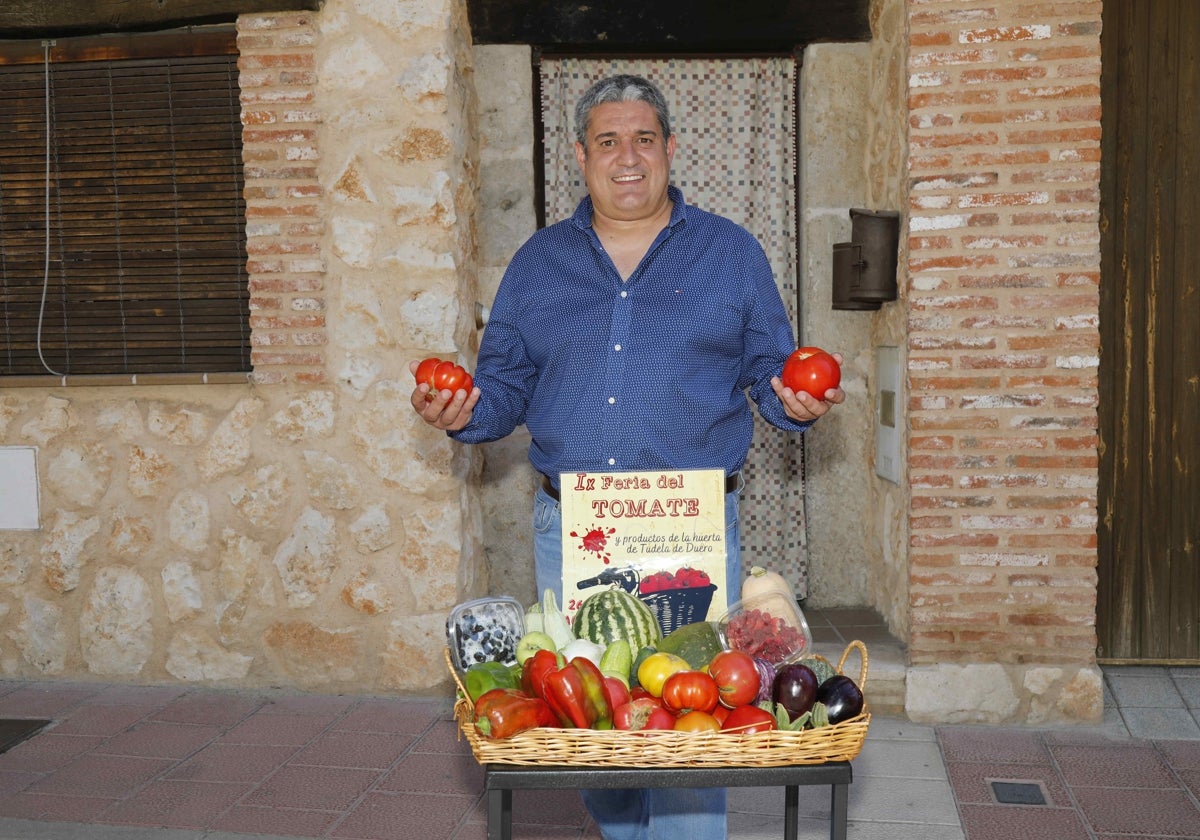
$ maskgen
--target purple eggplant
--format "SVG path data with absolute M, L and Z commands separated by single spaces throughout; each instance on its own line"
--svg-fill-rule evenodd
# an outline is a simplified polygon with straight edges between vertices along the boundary
M 841 674 L 830 677 L 821 683 L 816 693 L 816 700 L 826 706 L 830 723 L 835 724 L 855 717 L 862 712 L 864 701 L 863 693 L 851 678 Z
M 773 702 L 782 706 L 789 716 L 789 720 L 793 721 L 811 710 L 817 698 L 818 682 L 815 674 L 808 666 L 798 663 L 791 663 L 778 666 L 773 684 L 772 697 Z
M 760 689 L 755 701 L 757 703 L 771 700 L 776 669 L 774 664 L 768 660 L 756 657 L 754 663 L 758 672 L 760 680 Z

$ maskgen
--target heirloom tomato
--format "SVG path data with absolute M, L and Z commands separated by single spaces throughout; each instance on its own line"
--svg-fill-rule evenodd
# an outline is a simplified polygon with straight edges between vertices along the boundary
M 722 705 L 731 708 L 745 705 L 756 701 L 761 685 L 761 681 L 758 669 L 753 658 L 747 653 L 736 650 L 727 650 L 715 655 L 709 663 L 708 672 L 716 682 L 719 690 L 719 700 Z
M 669 730 L 674 728 L 675 716 L 666 710 L 657 698 L 647 696 L 625 703 L 614 710 L 614 725 L 616 729 L 632 731 L 649 730 Z
M 637 673 L 638 682 L 651 696 L 662 697 L 664 685 L 668 678 L 675 673 L 689 668 L 688 662 L 680 656 L 665 652 L 656 652 L 648 657 L 639 665 Z
M 774 730 L 779 727 L 773 714 L 756 705 L 744 705 L 730 710 L 722 724 L 722 731 L 738 734 L 752 734 Z
M 426 394 L 426 401 L 432 401 L 439 391 L 447 390 L 454 392 L 461 390 L 471 392 L 473 385 L 473 378 L 464 368 L 452 362 L 430 357 L 420 362 L 414 375 L 417 384 L 426 383 L 431 390 Z
M 677 672 L 668 677 L 663 686 L 662 695 L 663 704 L 667 709 L 680 714 L 696 711 L 711 713 L 719 703 L 719 692 L 717 684 L 710 675 L 701 671 L 686 670 Z
M 797 348 L 785 362 L 781 375 L 782 384 L 796 393 L 803 391 L 823 401 L 827 390 L 839 387 L 841 374 L 839 365 L 832 355 L 819 348 L 810 346 Z
M 675 731 L 698 732 L 720 732 L 721 725 L 712 714 L 698 710 L 694 710 L 681 715 L 675 722 L 674 727 Z

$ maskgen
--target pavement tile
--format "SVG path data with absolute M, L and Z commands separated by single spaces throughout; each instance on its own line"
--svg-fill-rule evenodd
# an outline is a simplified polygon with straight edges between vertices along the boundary
M 406 734 L 392 734 L 346 731 L 330 731 L 320 736 L 289 759 L 290 764 L 387 769 L 397 762 L 415 740 L 415 736 Z
M 0 801 L 0 815 L 7 818 L 88 823 L 96 821 L 100 814 L 114 803 L 115 799 L 107 797 L 94 797 L 55 793 L 45 794 L 24 792 Z
M 398 825 L 419 826 L 422 840 L 450 840 L 474 802 L 474 798 L 467 796 L 444 796 L 425 794 L 403 794 L 376 792 L 367 795 L 330 833 L 331 837 L 359 840 L 396 840 Z M 524 835 L 514 831 L 517 836 Z
M 97 821 L 109 824 L 198 828 L 205 828 L 219 815 L 234 804 L 250 790 L 250 785 L 239 784 L 169 780 L 158 780 L 149 784 L 130 797 L 115 803 L 101 814 Z
M 0 755 L 0 770 L 12 772 L 17 771 L 45 773 L 59 770 L 102 744 L 106 738 L 91 736 L 63 735 L 50 730 L 45 730 Z
M 449 794 L 467 791 L 483 791 L 484 771 L 470 754 L 455 754 L 414 753 L 407 755 L 384 777 L 379 786 L 382 791 Z
M 948 761 L 964 761 L 968 762 L 995 761 L 1006 763 L 1026 763 L 1042 765 L 1047 761 L 1047 750 L 1036 732 L 1021 729 L 979 726 L 961 727 L 938 727 L 938 735 L 944 757 Z
M 948 765 L 949 779 L 958 803 L 997 804 L 991 781 L 1009 781 L 1040 782 L 1052 807 L 1070 807 L 1071 799 L 1066 786 L 1052 765 L 1008 764 L 990 762 L 976 763 L 953 762 Z
M 96 703 L 91 700 L 69 712 L 68 716 L 54 723 L 50 731 L 60 734 L 107 737 L 120 733 L 152 713 L 157 707 L 150 705 L 135 705 Z
M 161 721 L 212 725 L 224 727 L 233 726 L 263 705 L 264 701 L 259 698 L 221 692 L 212 693 L 202 692 L 194 692 L 178 697 L 152 715 L 152 719 Z
M 152 757 L 181 759 L 187 757 L 215 739 L 222 731 L 216 726 L 147 721 L 110 738 L 92 752 L 96 754 Z
M 456 721 L 438 719 L 431 724 L 426 732 L 422 734 L 413 746 L 413 750 L 417 752 L 430 752 L 450 754 L 471 755 L 470 743 L 461 736 L 459 727 Z
M 39 684 L 37 685 L 22 685 L 0 697 L 0 717 L 28 717 L 51 718 L 59 716 L 65 711 L 94 696 L 101 690 L 99 686 L 79 686 L 72 684 Z
M 1184 790 L 1140 790 L 1089 788 L 1075 788 L 1074 792 L 1085 818 L 1097 832 L 1180 837 L 1200 837 L 1200 810 Z
M 337 812 L 271 807 L 236 805 L 214 819 L 209 829 L 215 831 L 235 832 L 241 834 L 264 834 L 291 837 L 323 837 L 341 815 Z
M 168 759 L 141 757 L 85 755 L 58 771 L 43 777 L 26 788 L 26 792 L 53 793 L 77 796 L 93 796 L 113 798 L 120 798 L 128 795 L 154 777 L 170 768 L 175 763 Z
M 1143 707 L 1162 708 L 1178 707 L 1183 708 L 1183 701 L 1172 679 L 1163 668 L 1152 668 L 1143 673 L 1122 673 L 1105 675 L 1118 705 L 1123 708 Z
M 282 746 L 301 746 L 306 745 L 332 725 L 336 717 L 331 715 L 271 714 L 267 715 L 255 714 L 245 719 L 221 736 L 220 741 L 227 744 L 237 743 Z
M 449 700 L 430 700 L 404 701 L 370 698 L 359 702 L 354 708 L 338 721 L 335 728 L 341 730 L 416 734 L 423 733 L 434 721 L 446 717 L 452 707 Z
M 1196 709 L 1200 708 L 1200 677 L 1184 677 L 1176 676 L 1174 679 L 1176 687 L 1186 707 L 1192 709 Z
M 1073 788 L 1083 787 L 1128 788 L 1178 788 L 1169 769 L 1156 750 L 1150 745 L 1106 746 L 1086 746 L 1057 745 L 1050 748 L 1066 783 Z
M 867 745 L 852 762 L 855 781 L 871 776 L 909 778 L 914 779 L 946 779 L 946 769 L 937 743 L 918 741 L 882 741 L 876 740 Z
M 259 806 L 313 810 L 340 811 L 347 809 L 379 778 L 379 772 L 372 770 L 314 767 L 304 766 L 285 766 L 277 771 L 244 799 L 241 804 Z
M 291 746 L 274 746 L 250 744 L 235 744 L 213 743 L 164 774 L 167 779 L 194 781 L 255 783 L 267 777 L 296 753 L 299 748 Z
M 1121 712 L 1132 737 L 1143 739 L 1185 739 L 1200 740 L 1200 725 L 1195 716 L 1195 712 L 1182 708 L 1154 708 L 1125 709 Z
M 1155 745 L 1167 763 L 1175 769 L 1200 769 L 1200 742 L 1194 741 L 1158 741 Z
M 1092 840 L 1079 814 L 1072 808 L 1051 808 L 1038 806 L 989 805 L 964 804 L 962 808 L 962 825 L 968 840 Z

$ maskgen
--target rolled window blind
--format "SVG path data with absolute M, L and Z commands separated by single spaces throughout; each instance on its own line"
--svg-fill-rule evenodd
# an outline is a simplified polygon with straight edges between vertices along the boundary
M 191 373 L 250 371 L 250 340 L 237 57 L 229 35 L 188 42 L 188 55 L 164 55 L 123 57 L 102 49 L 103 59 L 0 65 L 0 240 L 0 375 L 90 374 Z M 49 84 L 49 250 L 46 233 L 47 71 Z

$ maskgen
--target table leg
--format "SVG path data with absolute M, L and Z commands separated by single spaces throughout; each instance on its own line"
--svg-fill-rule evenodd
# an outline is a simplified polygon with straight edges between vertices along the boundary
M 798 785 L 786 785 L 785 790 L 785 813 L 784 840 L 797 840 L 798 832 Z
M 846 840 L 847 836 L 848 804 L 848 784 L 834 783 L 832 787 L 831 801 L 831 819 L 830 836 L 831 840 Z
M 512 789 L 487 788 L 487 840 L 511 840 L 512 796 Z

